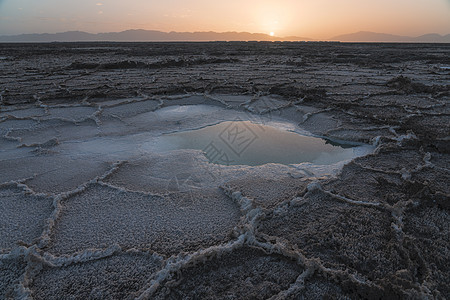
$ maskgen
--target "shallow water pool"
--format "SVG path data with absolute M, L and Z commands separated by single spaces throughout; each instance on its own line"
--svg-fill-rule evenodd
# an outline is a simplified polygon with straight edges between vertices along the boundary
M 201 150 L 211 163 L 226 165 L 244 165 L 255 166 L 269 163 L 290 164 L 298 164 L 307 162 L 319 165 L 325 165 L 332 164 L 366 154 L 372 151 L 373 146 L 350 143 L 337 143 L 321 138 L 303 135 L 290 131 L 266 125 L 258 124 L 247 121 L 227 121 L 218 124 L 209 126 L 199 129 L 166 134 L 161 137 L 157 144 L 158 150 L 163 151 L 185 149 L 192 149 Z

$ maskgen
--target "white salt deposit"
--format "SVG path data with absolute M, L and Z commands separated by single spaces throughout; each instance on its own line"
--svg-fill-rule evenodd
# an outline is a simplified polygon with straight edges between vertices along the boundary
M 289 202 L 314 178 L 334 175 L 349 160 L 374 151 L 371 146 L 325 140 L 309 133 L 310 128 L 331 129 L 337 122 L 323 112 L 298 106 L 292 115 L 273 114 L 269 109 L 285 107 L 286 102 L 266 97 L 246 104 L 246 110 L 233 110 L 219 98 L 195 95 L 162 99 L 131 98 L 95 104 L 86 102 L 82 105 L 16 107 L 11 106 L 0 114 L 0 198 L 3 209 L 0 214 L 5 223 L 0 247 L 0 254 L 11 255 L 23 245 L 36 245 L 20 255 L 20 259 L 29 252 L 43 261 L 42 276 L 31 285 L 42 287 L 47 280 L 59 280 L 60 276 L 74 276 L 75 281 L 89 273 L 98 278 L 96 268 L 106 268 L 108 261 L 121 263 L 113 269 L 121 274 L 133 254 L 125 251 L 156 252 L 164 258 L 179 253 L 177 269 L 210 253 L 221 253 L 252 239 L 253 227 L 266 208 Z M 143 289 L 138 294 L 144 295 L 168 275 L 169 262 L 166 267 L 156 273 L 156 277 L 144 285 L 141 277 L 132 275 Z M 161 267 L 159 258 L 144 255 L 138 259 L 140 268 L 154 272 Z M 16 285 L 17 295 L 30 297 L 29 291 L 23 285 Z M 88 297 L 108 297 L 105 290 L 92 290 Z M 225 158 L 224 154 L 235 162 L 227 164 L 215 159 Z M 40 288 L 36 298 L 46 298 L 45 289 Z M 72 264 L 81 257 L 83 264 Z M 195 253 L 184 258 L 183 252 Z M 295 113 L 301 114 L 300 120 L 296 120 Z M 280 180 L 286 185 L 281 188 Z

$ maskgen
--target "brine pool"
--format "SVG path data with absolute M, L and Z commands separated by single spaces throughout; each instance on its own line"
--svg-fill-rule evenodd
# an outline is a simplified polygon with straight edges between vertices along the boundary
M 318 137 L 303 135 L 296 132 L 261 124 L 253 123 L 249 121 L 227 121 L 193 130 L 176 132 L 162 135 L 157 144 L 158 151 L 165 151 L 187 149 L 193 149 L 202 151 L 210 163 L 225 165 L 241 165 L 256 166 L 271 163 L 286 164 L 298 164 L 307 162 L 317 165 L 328 165 L 365 155 L 373 151 L 373 146 L 369 145 L 346 142 L 338 142 Z

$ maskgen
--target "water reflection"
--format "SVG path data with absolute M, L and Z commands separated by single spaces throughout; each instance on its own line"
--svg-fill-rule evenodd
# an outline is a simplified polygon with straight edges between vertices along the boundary
M 196 149 L 202 151 L 211 163 L 227 165 L 247 165 L 254 166 L 268 163 L 295 164 L 306 162 L 321 165 L 331 164 L 356 157 L 370 152 L 371 147 L 367 145 L 355 145 L 337 142 L 315 137 L 307 136 L 265 125 L 255 124 L 248 121 L 229 121 L 195 130 L 163 135 L 158 143 L 158 150 Z

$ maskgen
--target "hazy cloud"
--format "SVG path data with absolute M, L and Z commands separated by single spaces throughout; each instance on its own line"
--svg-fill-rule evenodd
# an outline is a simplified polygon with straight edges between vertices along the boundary
M 96 3 L 97 6 L 103 6 L 103 3 Z

